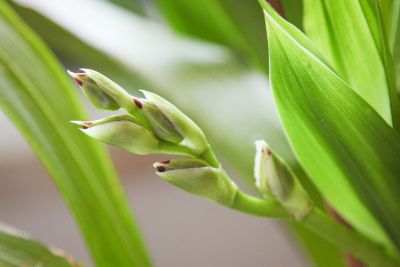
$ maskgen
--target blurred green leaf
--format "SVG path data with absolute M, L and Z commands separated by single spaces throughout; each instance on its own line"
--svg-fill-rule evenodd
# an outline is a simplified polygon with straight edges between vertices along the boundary
M 78 267 L 83 266 L 60 250 L 52 247 L 47 247 L 36 241 L 31 239 L 25 234 L 18 231 L 10 227 L 0 223 L 0 266 L 5 267 L 19 267 L 23 266 L 28 267 L 32 266 L 48 267 L 54 266 L 61 267 Z
M 249 60 L 256 66 L 266 70 L 266 60 L 267 56 L 266 51 L 265 29 L 263 25 L 263 19 L 258 5 L 256 1 L 216 0 L 202 0 L 198 1 L 176 0 L 154 0 L 165 18 L 173 28 L 179 32 L 202 39 L 224 45 L 233 49 L 243 55 L 245 60 Z
M 307 34 L 328 61 L 331 68 L 345 81 L 387 121 L 397 129 L 400 127 L 400 108 L 393 73 L 393 68 L 389 52 L 388 42 L 384 34 L 377 0 L 340 0 L 336 1 L 322 0 L 304 0 L 304 27 Z
M 33 10 L 17 4 L 11 0 L 10 4 L 30 27 L 41 37 L 63 63 L 63 64 L 69 68 L 76 69 L 90 64 L 90 67 L 98 70 L 103 73 L 107 73 L 111 75 L 117 80 L 121 81 L 122 86 L 129 88 L 144 88 L 148 83 L 143 80 L 142 77 L 131 68 L 128 69 L 123 63 L 111 58 L 102 52 L 82 41 L 66 30 L 40 14 Z
M 141 15 L 145 14 L 145 10 L 143 2 L 140 0 L 108 0 L 110 1 L 117 5 L 118 5 L 128 10 Z
M 329 201 L 340 214 L 358 230 L 370 238 L 385 245 L 390 248 L 392 245 L 388 238 L 398 247 L 400 246 L 400 232 L 398 228 L 400 221 L 397 204 L 400 203 L 400 167 L 397 161 L 400 150 L 400 137 L 382 118 L 318 57 L 309 39 L 294 27 L 280 17 L 265 3 L 261 2 L 265 8 L 271 66 L 270 77 L 275 99 L 284 127 L 298 159 L 324 197 Z M 382 227 L 387 231 L 386 235 Z
M 128 203 L 108 157 L 103 148 L 82 135 L 78 130 L 67 122 L 73 119 L 85 119 L 74 92 L 74 88 L 66 76 L 64 71 L 49 53 L 47 48 L 13 12 L 4 1 L 0 1 L 0 33 L 2 37 L 0 41 L 0 106 L 12 120 L 31 145 L 49 172 L 65 200 L 73 212 L 97 266 L 149 266 L 150 264 L 136 225 L 132 217 Z
M 312 266 L 319 267 L 346 267 L 348 266 L 344 263 L 343 256 L 339 250 L 333 245 L 327 242 L 322 242 L 321 238 L 315 234 L 298 224 L 296 225 L 290 225 L 295 229 L 294 233 L 297 238 L 300 245 L 304 247 L 306 252 L 308 256 L 312 261 Z

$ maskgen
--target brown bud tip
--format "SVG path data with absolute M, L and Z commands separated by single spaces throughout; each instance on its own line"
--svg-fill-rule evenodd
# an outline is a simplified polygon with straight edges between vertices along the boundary
M 86 76 L 87 74 L 85 72 L 81 72 L 75 73 L 71 71 L 67 70 L 67 72 L 75 81 L 79 86 L 82 86 L 83 85 L 82 80 L 82 78 Z
M 89 128 L 93 123 L 88 121 L 89 122 L 83 122 L 81 123 L 81 127 L 85 129 Z
M 170 162 L 170 160 L 167 160 L 160 163 L 166 164 L 169 164 Z
M 156 166 L 156 170 L 159 172 L 165 172 L 165 170 L 166 170 L 164 166 Z
M 133 100 L 136 106 L 140 109 L 142 109 L 142 105 L 143 106 L 141 102 L 136 98 L 133 98 Z

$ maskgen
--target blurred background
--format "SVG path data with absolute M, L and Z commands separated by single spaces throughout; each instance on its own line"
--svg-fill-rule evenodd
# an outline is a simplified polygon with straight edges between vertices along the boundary
M 200 1 L 202 8 L 193 8 L 184 0 L 115 0 L 111 1 L 89 0 L 23 0 L 10 2 L 22 18 L 46 43 L 68 69 L 77 70 L 80 66 L 99 70 L 138 96 L 137 89 L 145 88 L 163 95 L 192 117 L 204 130 L 221 160 L 240 186 L 253 194 L 252 165 L 254 154 L 254 141 L 261 138 L 266 140 L 296 168 L 295 162 L 281 130 L 266 78 L 267 67 L 266 38 L 262 13 L 256 1 Z M 273 221 L 241 214 L 190 195 L 167 184 L 154 175 L 152 163 L 162 157 L 140 157 L 112 149 L 112 157 L 124 185 L 156 266 L 265 266 L 296 267 L 307 266 L 305 258 L 285 226 Z M 58 246 L 86 263 L 90 261 L 73 219 L 47 174 L 27 144 L 4 114 L 0 113 L 0 207 L 1 221 L 26 231 L 39 240 Z M 81 97 L 82 103 L 92 118 L 104 117 L 107 113 L 94 111 Z M 293 23 L 299 22 L 298 15 L 289 10 Z

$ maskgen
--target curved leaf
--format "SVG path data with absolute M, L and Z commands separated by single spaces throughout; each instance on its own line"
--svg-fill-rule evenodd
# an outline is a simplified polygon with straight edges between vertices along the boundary
M 397 162 L 397 158 L 400 153 L 400 136 L 361 98 L 315 54 L 310 41 L 300 32 L 280 17 L 265 3 L 261 2 L 265 9 L 270 57 L 270 77 L 275 99 L 283 124 L 296 156 L 324 197 L 357 229 L 372 239 L 391 247 L 391 243 L 388 238 L 399 248 L 400 240 L 398 205 L 400 201 L 400 166 Z
M 0 223 L 0 266 L 5 267 L 35 266 L 48 267 L 54 266 L 61 267 L 78 267 L 83 266 L 62 251 L 58 249 L 50 247 L 47 247 L 36 241 L 31 239 L 25 234 L 18 231 L 13 228 Z
M 122 189 L 104 149 L 94 142 L 82 136 L 68 121 L 78 118 L 84 119 L 84 115 L 74 93 L 74 88 L 66 76 L 64 71 L 54 59 L 40 40 L 18 18 L 3 0 L 0 3 L 0 79 L 0 106 L 12 120 L 31 145 L 48 170 L 57 186 L 76 218 L 97 266 L 150 266 L 149 261 Z
M 377 0 L 339 0 L 335 1 L 323 0 L 304 0 L 304 24 L 305 32 L 328 61 L 333 70 L 345 81 L 385 119 L 390 124 L 398 130 L 400 123 L 400 107 L 395 85 L 395 79 L 392 72 L 393 68 L 389 51 L 389 45 L 385 34 Z

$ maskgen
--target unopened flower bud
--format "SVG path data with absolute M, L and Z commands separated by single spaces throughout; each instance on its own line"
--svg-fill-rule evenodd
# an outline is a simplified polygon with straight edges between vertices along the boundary
M 94 138 L 106 143 L 120 148 L 136 154 L 143 154 L 158 153 L 160 149 L 160 142 L 151 131 L 149 131 L 143 127 L 132 117 L 128 115 L 116 115 L 118 116 L 113 116 L 103 119 L 85 122 L 77 121 L 72 121 L 72 122 L 81 126 L 84 133 Z
M 156 134 L 162 139 L 174 142 L 180 142 L 180 145 L 184 146 L 190 149 L 194 155 L 200 155 L 206 151 L 208 147 L 207 141 L 201 129 L 187 116 L 171 103 L 158 95 L 147 91 L 141 90 L 146 98 L 143 102 L 143 107 L 142 111 L 145 117 L 147 118 Z
M 172 123 L 169 118 L 165 116 L 157 106 L 150 101 L 142 99 L 137 100 L 140 101 L 142 106 L 141 111 L 149 123 L 151 127 L 154 132 L 160 139 L 176 144 L 180 143 L 183 139 L 182 135 L 177 131 Z
M 227 206 L 232 207 L 236 194 L 238 190 L 236 185 L 232 182 L 222 169 L 210 167 L 206 162 L 198 159 L 177 159 L 165 162 L 158 162 L 153 165 L 155 168 L 159 176 L 168 182 L 184 190 Z
M 111 110 L 116 110 L 122 108 L 126 110 L 131 113 L 136 113 L 138 108 L 135 104 L 131 95 L 120 86 L 102 74 L 96 71 L 88 69 L 81 69 L 81 72 L 75 73 L 68 70 L 68 74 L 79 84 L 82 89 L 84 93 L 96 108 L 100 109 Z
M 260 192 L 267 197 L 272 197 L 278 200 L 293 216 L 297 220 L 301 220 L 309 213 L 312 208 L 312 201 L 311 199 L 302 186 L 296 176 L 282 158 L 272 152 L 268 145 L 265 141 L 256 141 L 256 149 L 255 168 L 254 173 L 256 181 L 256 185 Z

